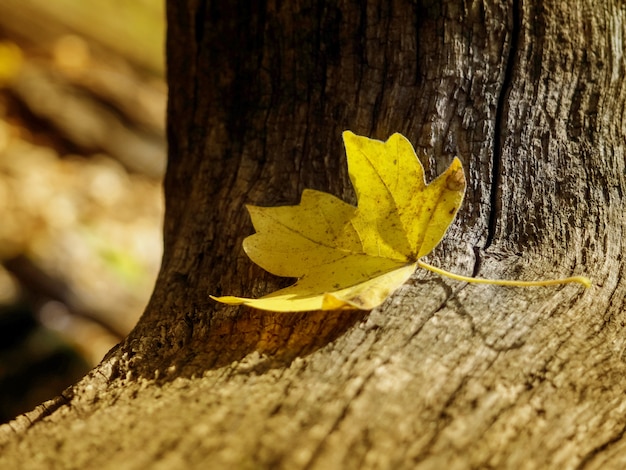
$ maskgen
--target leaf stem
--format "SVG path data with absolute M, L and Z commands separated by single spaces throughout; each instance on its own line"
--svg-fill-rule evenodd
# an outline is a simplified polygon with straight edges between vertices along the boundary
M 575 276 L 561 279 L 534 281 L 526 281 L 504 280 L 477 278 L 469 277 L 455 274 L 433 266 L 418 260 L 417 262 L 418 266 L 438 274 L 455 280 L 479 284 L 487 284 L 509 286 L 518 286 L 522 287 L 535 286 L 545 286 L 572 283 L 579 283 L 586 287 L 590 287 L 591 283 L 590 279 L 584 276 Z

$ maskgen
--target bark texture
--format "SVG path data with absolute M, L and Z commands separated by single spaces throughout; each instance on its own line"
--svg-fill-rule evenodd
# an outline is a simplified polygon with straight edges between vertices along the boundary
M 0 467 L 66 468 L 354 468 L 622 468 L 626 463 L 626 338 L 622 331 L 626 319 L 624 274 L 626 88 L 623 43 L 626 32 L 626 7 L 618 0 L 450 1 L 440 2 L 244 2 L 172 1 L 168 3 L 169 159 L 166 180 L 165 256 L 153 296 L 137 328 L 84 380 L 53 401 L 1 428 Z M 399 130 L 415 144 L 432 177 L 458 155 L 464 163 L 470 185 L 459 218 L 429 261 L 467 275 L 529 279 L 587 273 L 595 286 L 527 289 L 465 285 L 420 272 L 381 307 L 371 312 L 275 314 L 214 305 L 207 294 L 259 295 L 284 284 L 251 264 L 239 246 L 252 229 L 243 204 L 273 205 L 297 203 L 302 188 L 323 189 L 354 203 L 339 133 L 345 129 L 382 140 Z

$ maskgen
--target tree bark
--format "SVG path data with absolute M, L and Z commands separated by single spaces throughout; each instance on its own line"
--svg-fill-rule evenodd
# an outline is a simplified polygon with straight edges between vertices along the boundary
M 115 468 L 378 468 L 622 468 L 626 463 L 626 338 L 621 332 L 626 319 L 624 274 L 626 86 L 622 45 L 626 32 L 626 7 L 618 0 L 450 1 L 440 2 L 227 2 L 168 2 L 169 159 L 166 179 L 165 255 L 152 299 L 136 329 L 91 374 L 58 398 L 2 427 L 1 468 Z M 536 279 L 586 273 L 595 285 L 524 289 L 462 284 L 420 271 L 382 306 L 370 312 L 267 313 L 213 304 L 208 294 L 260 295 L 285 284 L 253 265 L 241 251 L 241 240 L 253 231 L 243 204 L 273 205 L 297 203 L 303 187 L 325 190 L 353 203 L 340 136 L 342 129 L 380 139 L 400 131 L 414 143 L 431 177 L 443 171 L 455 154 L 463 161 L 469 185 L 458 219 L 428 261 L 463 274 L 516 279 Z

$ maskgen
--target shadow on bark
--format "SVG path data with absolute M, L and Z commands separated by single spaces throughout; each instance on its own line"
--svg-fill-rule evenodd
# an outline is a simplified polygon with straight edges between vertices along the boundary
M 272 369 L 288 367 L 293 360 L 310 354 L 334 341 L 369 315 L 370 311 L 323 311 L 288 313 L 263 312 L 245 307 L 218 307 L 214 312 L 199 311 L 194 314 L 187 314 L 180 328 L 186 330 L 183 336 L 177 328 L 171 331 L 161 331 L 160 338 L 144 336 L 139 332 L 134 332 L 119 346 L 111 351 L 105 360 L 114 356 L 121 358 L 109 380 L 131 371 L 133 378 L 153 379 L 160 383 L 165 383 L 180 377 L 186 378 L 202 376 L 206 372 L 244 361 L 246 373 L 262 374 Z M 216 307 L 207 305 L 207 310 Z

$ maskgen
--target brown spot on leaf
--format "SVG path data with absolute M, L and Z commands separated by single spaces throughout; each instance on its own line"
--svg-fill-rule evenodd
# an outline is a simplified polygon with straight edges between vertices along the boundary
M 459 168 L 446 177 L 446 188 L 451 191 L 458 191 L 464 188 L 465 184 L 465 178 L 464 173 L 462 168 Z

